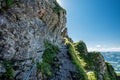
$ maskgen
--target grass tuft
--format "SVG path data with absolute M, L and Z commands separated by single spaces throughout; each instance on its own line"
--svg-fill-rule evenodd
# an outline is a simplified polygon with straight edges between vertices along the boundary
M 6 4 L 8 7 L 12 5 L 14 2 L 14 0 L 6 0 Z
M 97 80 L 97 78 L 95 72 L 88 72 L 87 75 L 88 75 L 88 79 L 91 80 Z
M 4 61 L 3 64 L 6 70 L 5 74 L 3 75 L 4 77 L 9 79 L 9 80 L 13 79 L 14 75 L 14 72 L 12 71 L 14 71 L 12 66 L 10 62 L 11 61 Z
M 42 56 L 43 60 L 41 63 L 37 63 L 37 67 L 38 71 L 40 71 L 44 74 L 49 77 L 53 75 L 54 71 L 52 69 L 52 64 L 54 64 L 54 58 L 55 58 L 57 54 L 60 50 L 61 49 L 57 48 L 59 47 L 52 44 L 48 41 L 46 41 L 44 42 L 45 48 L 45 50 Z
M 79 80 L 88 80 L 88 78 L 84 68 L 82 67 L 80 59 L 77 54 L 79 53 L 75 50 L 75 49 L 72 43 L 70 43 L 67 39 L 66 45 L 67 43 L 69 53 L 71 57 L 72 62 L 74 63 L 78 70 L 81 77 Z

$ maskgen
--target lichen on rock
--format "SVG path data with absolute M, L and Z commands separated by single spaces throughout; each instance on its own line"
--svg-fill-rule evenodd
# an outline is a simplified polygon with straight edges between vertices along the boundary
M 13 71 L 15 75 L 15 79 L 19 79 L 23 80 L 27 78 L 26 76 L 29 75 L 28 71 L 30 72 L 32 67 L 34 69 L 33 73 L 36 72 L 34 66 L 38 60 L 39 57 L 39 61 L 42 61 L 42 55 L 44 51 L 45 47 L 44 46 L 44 40 L 48 40 L 52 43 L 57 45 L 60 47 L 63 41 L 63 37 L 67 36 L 61 34 L 64 32 L 66 20 L 65 14 L 62 10 L 57 13 L 52 9 L 55 7 L 56 7 L 54 0 L 0 0 L 0 43 L 0 59 L 2 63 L 4 61 L 7 60 L 15 62 L 11 64 L 13 67 Z M 5 72 L 4 68 L 0 62 L 1 67 L 0 68 L 0 75 Z M 35 77 L 37 76 L 32 76 Z

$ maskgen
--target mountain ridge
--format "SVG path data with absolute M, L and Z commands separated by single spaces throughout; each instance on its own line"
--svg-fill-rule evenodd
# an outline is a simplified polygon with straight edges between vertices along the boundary
M 72 40 L 68 35 L 66 25 L 66 11 L 58 4 L 56 0 L 0 0 L 0 80 L 57 80 L 109 80 L 117 80 L 116 77 L 116 73 L 115 75 L 114 70 L 110 64 L 105 62 L 101 54 L 98 52 L 89 53 L 86 46 L 84 42 L 82 41 L 75 43 Z M 74 69 L 72 69 L 72 66 L 74 66 Z

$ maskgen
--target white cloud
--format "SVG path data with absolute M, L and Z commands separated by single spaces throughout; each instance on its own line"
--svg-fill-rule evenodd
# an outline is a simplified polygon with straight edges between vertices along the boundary
M 120 51 L 120 47 L 116 48 L 111 48 L 111 50 L 116 51 Z
M 100 45 L 96 45 L 97 48 L 100 48 L 102 46 Z
M 99 47 L 96 46 L 95 48 L 90 47 L 89 49 L 88 47 L 88 51 L 106 51 L 104 52 L 111 51 L 120 51 L 120 47 L 116 47 L 108 48 L 101 47 L 97 46 Z

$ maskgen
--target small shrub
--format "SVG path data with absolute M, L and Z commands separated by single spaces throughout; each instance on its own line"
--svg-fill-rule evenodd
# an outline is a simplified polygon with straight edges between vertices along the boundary
M 54 71 L 52 71 L 52 66 L 51 65 L 55 62 L 53 61 L 60 49 L 58 48 L 59 47 L 52 44 L 48 41 L 46 41 L 44 42 L 45 48 L 45 50 L 42 56 L 43 60 L 43 62 L 41 63 L 37 63 L 37 67 L 38 71 L 40 71 L 47 76 L 50 76 L 48 77 L 52 76 Z
M 82 41 L 80 41 L 76 43 L 75 42 L 75 46 L 76 50 L 80 52 L 80 54 L 87 54 L 87 49 L 86 44 Z
M 45 42 L 44 40 L 44 43 L 45 49 L 51 48 L 50 49 L 57 53 L 59 51 L 60 51 L 59 47 L 56 45 L 51 44 L 50 42 L 46 40 Z
M 13 69 L 12 66 L 7 66 L 6 69 L 6 76 L 10 78 L 13 78 L 14 77 L 13 73 Z
M 40 63 L 37 63 L 37 68 L 39 72 L 40 69 L 41 72 L 47 76 L 51 76 L 52 75 L 51 70 L 51 68 L 49 64 L 44 62 Z
M 46 48 L 42 57 L 44 62 L 46 62 L 50 64 L 53 62 L 53 59 L 57 54 L 60 50 L 58 47 L 58 46 L 53 45 L 47 41 L 45 41 L 44 44 L 45 44 L 45 48 Z
M 14 2 L 14 0 L 6 0 L 6 4 L 8 7 L 12 5 Z
M 52 49 L 49 48 L 45 50 L 44 53 L 42 57 L 44 62 L 46 62 L 50 64 L 52 63 L 53 59 L 56 55 L 56 52 Z
M 3 75 L 9 79 L 13 79 L 14 75 L 13 68 L 10 62 L 11 61 L 4 61 L 4 63 L 3 63 L 6 70 L 6 73 Z

